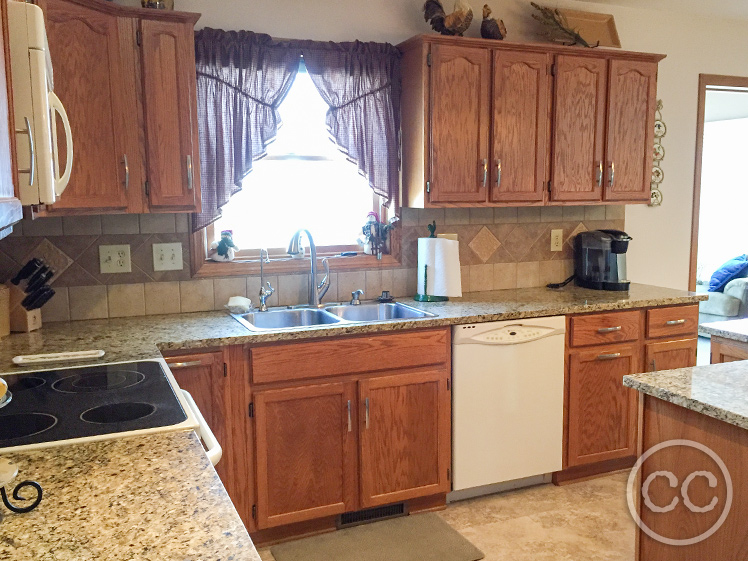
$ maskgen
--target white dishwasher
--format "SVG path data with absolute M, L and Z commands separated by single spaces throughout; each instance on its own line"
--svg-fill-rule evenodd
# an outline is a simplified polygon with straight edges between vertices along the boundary
M 562 469 L 565 316 L 454 326 L 453 332 L 453 491 L 476 488 L 550 473 Z

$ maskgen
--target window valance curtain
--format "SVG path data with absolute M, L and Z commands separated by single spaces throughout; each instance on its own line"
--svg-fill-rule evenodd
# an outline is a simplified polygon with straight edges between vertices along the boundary
M 193 230 L 197 231 L 220 217 L 220 208 L 240 189 L 241 181 L 252 170 L 252 162 L 262 157 L 267 146 L 275 137 L 280 121 L 277 109 L 292 85 L 302 55 L 312 81 L 329 107 L 327 123 L 332 139 L 358 168 L 373 190 L 387 201 L 398 201 L 399 185 L 399 150 L 400 52 L 390 44 L 354 42 L 342 43 L 307 41 L 276 41 L 268 36 L 247 31 L 233 32 L 206 28 L 196 33 L 197 82 L 203 212 L 194 216 Z

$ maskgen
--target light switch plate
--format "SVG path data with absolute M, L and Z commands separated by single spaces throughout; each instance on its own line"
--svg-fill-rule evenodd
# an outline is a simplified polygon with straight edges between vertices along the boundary
M 557 252 L 562 251 L 563 241 L 563 229 L 552 229 L 551 232 L 551 252 Z
M 132 270 L 131 265 L 130 244 L 123 245 L 103 245 L 99 246 L 100 270 L 101 274 L 120 273 L 130 273 Z
M 153 257 L 154 271 L 183 270 L 182 245 L 179 241 L 175 243 L 153 243 Z

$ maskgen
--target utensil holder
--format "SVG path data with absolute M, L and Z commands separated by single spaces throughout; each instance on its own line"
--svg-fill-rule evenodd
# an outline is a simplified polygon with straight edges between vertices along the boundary
M 9 290 L 9 321 L 10 331 L 15 332 L 30 332 L 38 329 L 42 327 L 41 309 L 29 310 L 24 309 L 21 303 L 27 295 L 24 291 L 17 286 L 7 282 L 6 286 Z

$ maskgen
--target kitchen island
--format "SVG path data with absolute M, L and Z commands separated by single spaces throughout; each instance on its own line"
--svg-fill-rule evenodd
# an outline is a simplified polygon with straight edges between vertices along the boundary
M 702 334 L 707 334 L 711 336 L 711 363 L 721 363 L 748 359 L 748 319 L 737 319 L 733 320 L 704 323 L 699 326 L 699 332 Z
M 748 362 L 727 363 L 626 376 L 623 384 L 642 393 L 641 452 L 645 457 L 631 497 L 650 497 L 649 506 L 642 499 L 636 508 L 641 521 L 638 539 L 638 561 L 692 561 L 710 559 L 725 561 L 741 561 L 748 558 L 748 525 L 744 522 L 748 516 L 748 379 Z
M 260 559 L 244 526 L 194 432 L 180 432 L 71 445 L 5 455 L 19 468 L 19 476 L 10 486 L 25 480 L 37 481 L 44 490 L 43 501 L 34 511 L 24 514 L 13 514 L 0 505 L 0 559 L 18 561 L 90 561 L 135 559 L 145 561 L 223 560 L 256 561 Z

